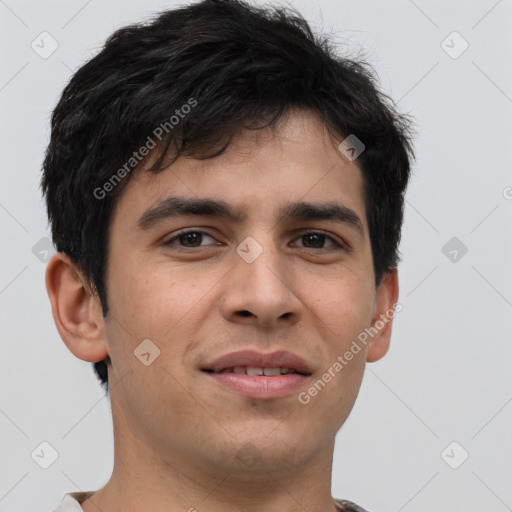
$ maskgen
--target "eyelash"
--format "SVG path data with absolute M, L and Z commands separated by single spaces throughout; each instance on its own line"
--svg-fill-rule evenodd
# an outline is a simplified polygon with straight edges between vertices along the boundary
M 344 244 L 338 241 L 332 237 L 321 231 L 305 231 L 298 235 L 295 240 L 296 240 L 308 235 L 319 235 L 325 237 L 325 239 L 329 239 L 334 245 L 334 247 L 330 249 L 328 248 L 312 248 L 304 247 L 304 249 L 312 249 L 316 251 L 339 250 L 348 250 L 348 247 Z M 208 236 L 214 239 L 214 237 L 206 232 L 196 229 L 191 229 L 189 230 L 184 230 L 179 232 L 174 236 L 170 239 L 163 243 L 163 245 L 171 245 L 174 241 L 187 234 L 193 233 L 197 233 Z M 184 250 L 186 251 L 191 250 L 198 249 L 205 246 L 192 247 L 180 246 L 178 250 Z

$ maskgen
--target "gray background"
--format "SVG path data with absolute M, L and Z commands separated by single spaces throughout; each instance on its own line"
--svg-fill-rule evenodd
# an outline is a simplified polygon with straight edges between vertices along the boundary
M 383 89 L 397 101 L 400 109 L 415 115 L 417 130 L 417 159 L 407 201 L 400 270 L 402 311 L 396 317 L 390 353 L 382 361 L 368 365 L 356 407 L 337 437 L 333 474 L 333 496 L 352 499 L 374 512 L 425 512 L 435 510 L 512 511 L 512 264 L 512 184 L 511 159 L 512 71 L 512 0 L 429 2 L 425 0 L 367 1 L 301 0 L 293 3 L 318 30 L 336 33 L 336 40 L 353 54 L 363 48 L 379 74 Z M 0 306 L 2 336 L 0 423 L 0 511 L 54 510 L 65 492 L 97 489 L 105 483 L 112 471 L 113 451 L 110 407 L 89 364 L 75 358 L 62 343 L 54 325 L 44 284 L 45 237 L 50 235 L 39 189 L 39 171 L 49 134 L 49 115 L 72 72 L 95 53 L 112 30 L 179 2 L 82 0 L 46 2 L 0 1 L 0 33 L 2 53 L 0 72 L 1 145 L 0 230 L 1 249 Z M 58 459 L 47 469 L 42 469 L 30 455 L 45 440 L 58 451 Z M 45 30 L 59 43 L 56 52 L 44 59 L 30 46 L 33 40 L 40 53 L 51 49 L 52 40 L 38 35 Z M 470 457 L 455 470 L 460 463 L 466 450 Z

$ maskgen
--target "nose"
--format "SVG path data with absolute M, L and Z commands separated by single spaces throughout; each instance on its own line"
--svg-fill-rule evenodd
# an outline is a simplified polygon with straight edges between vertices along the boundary
M 243 324 L 252 324 L 267 328 L 277 327 L 283 325 L 291 325 L 299 321 L 302 314 L 303 306 L 295 292 L 293 269 L 286 260 L 286 256 L 280 254 L 271 241 L 263 246 L 263 252 L 252 262 L 246 261 L 235 252 L 232 271 L 228 273 L 224 282 L 224 291 L 221 301 L 222 314 L 228 321 Z

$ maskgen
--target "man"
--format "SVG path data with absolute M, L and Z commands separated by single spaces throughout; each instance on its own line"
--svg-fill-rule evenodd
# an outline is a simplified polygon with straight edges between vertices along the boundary
M 57 329 L 72 354 L 91 363 L 109 394 L 113 415 L 115 460 L 112 476 L 101 490 L 66 494 L 59 511 L 109 511 L 292 512 L 363 511 L 356 504 L 330 496 L 334 438 L 352 409 L 367 363 L 380 359 L 388 351 L 394 309 L 398 298 L 397 253 L 412 152 L 409 123 L 377 89 L 368 66 L 336 56 L 326 42 L 315 37 L 298 13 L 281 9 L 263 10 L 235 0 L 207 0 L 161 14 L 153 22 L 122 28 L 110 37 L 102 51 L 74 74 L 55 109 L 42 182 L 57 253 L 48 264 L 46 282 Z

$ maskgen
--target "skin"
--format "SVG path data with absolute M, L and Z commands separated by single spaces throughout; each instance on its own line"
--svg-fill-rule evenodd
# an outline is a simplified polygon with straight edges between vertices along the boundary
M 223 354 L 249 347 L 266 353 L 283 348 L 304 358 L 314 370 L 305 391 L 347 350 L 358 335 L 391 309 L 398 299 L 398 280 L 395 268 L 375 287 L 372 257 L 363 193 L 363 175 L 356 162 L 349 161 L 336 149 L 342 138 L 333 137 L 314 113 L 294 110 L 275 130 L 241 132 L 221 156 L 203 161 L 182 157 L 159 175 L 138 169 L 121 196 L 112 216 L 107 271 L 109 313 L 104 320 L 97 297 L 65 254 L 57 253 L 47 265 L 46 283 L 57 328 L 68 349 L 81 360 L 96 362 L 109 355 L 112 361 L 108 374 L 113 414 L 115 454 L 113 474 L 105 486 L 81 504 L 85 511 L 126 512 L 137 511 L 312 512 L 336 511 L 331 494 L 332 459 L 335 437 L 353 407 L 367 362 L 379 360 L 389 349 L 392 321 L 388 322 L 307 405 L 299 403 L 296 392 L 276 399 L 251 399 L 216 385 L 199 369 Z M 137 221 L 143 212 L 168 195 L 221 199 L 242 209 L 248 217 L 240 223 L 209 217 L 169 218 L 146 231 L 137 230 Z M 326 221 L 277 221 L 277 208 L 290 201 L 338 201 L 353 210 L 363 222 L 363 235 L 349 224 Z M 263 253 L 249 265 L 234 250 L 249 235 L 263 247 Z M 143 339 L 150 339 L 160 349 L 160 356 L 146 367 L 133 354 Z M 208 234 L 190 247 L 190 238 L 163 245 L 182 228 L 196 228 Z M 321 231 L 351 248 L 337 250 L 328 237 L 315 243 L 298 230 Z M 236 455 L 255 453 L 257 461 L 250 465 Z

